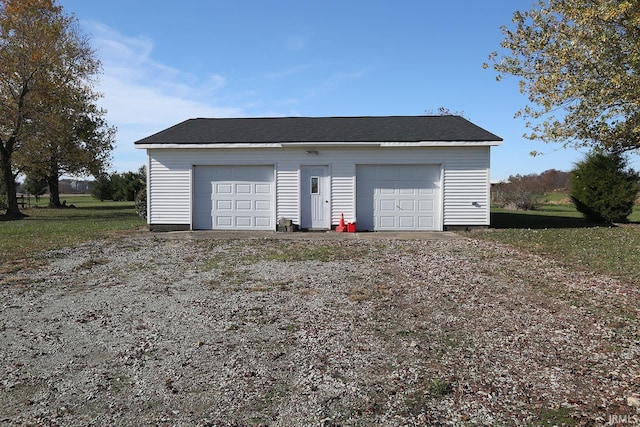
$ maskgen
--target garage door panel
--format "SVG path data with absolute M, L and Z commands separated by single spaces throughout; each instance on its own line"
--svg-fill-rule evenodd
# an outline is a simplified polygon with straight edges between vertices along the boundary
M 236 227 L 241 228 L 248 228 L 246 229 L 252 228 L 253 222 L 251 217 L 249 216 L 244 217 L 242 216 L 236 216 Z
M 238 210 L 251 211 L 253 205 L 252 200 L 237 200 L 235 206 L 237 211 Z
M 400 216 L 398 219 L 399 228 L 402 229 L 414 229 L 416 226 L 416 221 L 415 217 L 411 216 Z
M 258 194 L 270 194 L 271 192 L 271 185 L 267 184 L 256 184 L 255 187 L 255 193 Z
M 395 228 L 396 224 L 396 216 L 381 216 L 378 218 L 379 224 L 379 226 L 383 228 Z
M 401 195 L 414 195 L 418 193 L 418 192 L 419 191 L 414 188 L 401 188 L 398 190 L 398 194 Z
M 415 200 L 398 200 L 398 203 L 397 208 L 401 210 L 402 211 L 413 211 L 415 210 L 416 202 Z
M 241 184 L 236 184 L 235 188 L 236 194 L 251 194 L 252 192 L 252 185 L 248 183 L 244 184 L 245 183 Z
M 419 203 L 419 210 L 425 212 L 434 212 L 434 201 L 432 200 L 420 200 Z
M 194 171 L 194 190 L 193 229 L 242 229 L 271 230 L 275 229 L 274 218 L 275 196 L 274 171 L 272 166 L 195 166 Z
M 256 217 L 255 219 L 255 223 L 256 227 L 270 227 L 271 223 L 271 219 L 268 217 Z
M 419 220 L 419 226 L 422 228 L 434 228 L 435 226 L 435 224 L 433 220 L 433 217 L 420 217 Z
M 217 200 L 215 203 L 215 208 L 218 210 L 227 210 L 229 211 L 233 209 L 233 205 L 232 201 L 228 200 Z
M 215 193 L 220 194 L 232 194 L 233 192 L 233 186 L 230 184 L 223 184 L 217 183 L 215 186 Z
M 377 204 L 378 204 L 380 212 L 381 211 L 394 211 L 396 210 L 395 201 L 393 200 L 379 200 Z
M 259 211 L 266 212 L 270 211 L 271 207 L 271 203 L 270 201 L 262 200 L 259 200 L 255 201 L 255 208 L 254 206 L 255 211 Z
M 438 209 L 441 205 L 440 198 L 440 166 L 436 165 L 359 165 L 356 172 L 357 178 L 356 203 L 358 227 L 363 229 L 378 230 L 441 230 L 440 215 Z
M 216 219 L 215 223 L 217 227 L 231 227 L 233 224 L 233 219 L 229 216 L 217 216 Z

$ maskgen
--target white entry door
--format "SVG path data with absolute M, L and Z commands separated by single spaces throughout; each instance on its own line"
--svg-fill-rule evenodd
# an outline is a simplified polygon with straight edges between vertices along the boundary
M 302 166 L 301 171 L 301 228 L 306 229 L 330 229 L 331 225 L 330 179 L 328 166 Z

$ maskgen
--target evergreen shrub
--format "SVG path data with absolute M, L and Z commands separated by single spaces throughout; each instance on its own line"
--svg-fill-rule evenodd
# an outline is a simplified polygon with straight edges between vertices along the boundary
M 627 159 L 620 153 L 595 151 L 586 155 L 584 159 L 576 164 L 575 168 L 569 173 L 570 197 L 576 208 L 589 221 L 603 223 L 626 222 L 628 217 L 631 213 L 638 194 L 640 175 L 632 169 L 628 168 Z

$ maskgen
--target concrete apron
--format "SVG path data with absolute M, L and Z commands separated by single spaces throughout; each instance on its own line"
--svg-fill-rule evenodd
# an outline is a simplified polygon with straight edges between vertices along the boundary
M 391 231 L 379 232 L 338 233 L 334 231 L 321 232 L 317 231 L 313 232 L 285 232 L 263 231 L 221 231 L 200 230 L 196 231 L 152 232 L 148 234 L 156 238 L 177 239 L 209 239 L 213 240 L 220 239 L 271 239 L 294 240 L 413 240 L 443 240 L 462 239 L 463 237 L 453 232 L 446 231 L 406 232 L 395 232 Z

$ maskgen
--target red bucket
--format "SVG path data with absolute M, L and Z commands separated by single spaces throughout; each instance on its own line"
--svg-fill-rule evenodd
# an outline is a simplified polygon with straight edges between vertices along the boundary
M 356 224 L 355 222 L 353 223 L 351 222 L 347 224 L 347 232 L 351 233 L 355 233 L 356 231 Z

